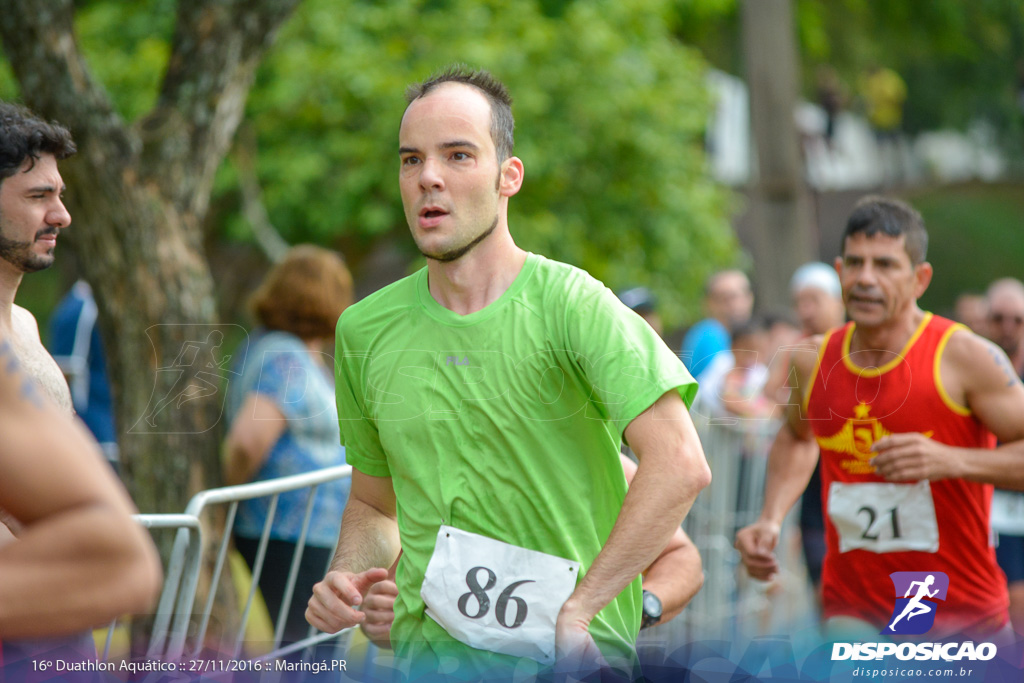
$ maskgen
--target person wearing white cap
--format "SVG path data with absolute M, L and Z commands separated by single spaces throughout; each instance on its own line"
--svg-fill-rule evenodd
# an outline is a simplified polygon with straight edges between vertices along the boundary
M 794 306 L 804 334 L 809 335 L 822 334 L 844 322 L 844 309 L 839 278 L 833 267 L 821 262 L 809 262 L 799 267 L 791 278 L 790 289 Z
M 794 306 L 804 335 L 811 336 L 822 334 L 843 324 L 845 315 L 840 282 L 834 267 L 821 262 L 810 262 L 798 267 L 790 281 L 790 290 Z M 801 541 L 809 578 L 817 594 L 820 587 L 822 563 L 825 551 L 824 524 L 822 510 L 820 464 L 815 470 L 801 499 L 800 518 Z

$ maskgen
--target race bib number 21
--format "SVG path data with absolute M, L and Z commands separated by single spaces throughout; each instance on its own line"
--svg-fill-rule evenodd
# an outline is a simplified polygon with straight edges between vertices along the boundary
M 939 547 L 939 533 L 930 485 L 926 479 L 913 484 L 881 483 L 854 483 L 832 482 L 829 487 L 828 514 L 839 536 L 839 549 L 841 553 L 856 549 L 879 553 L 907 551 L 937 552 Z
M 442 524 L 439 530 L 434 553 L 429 561 L 421 591 L 428 615 L 456 639 L 472 647 L 498 653 L 531 658 L 545 664 L 553 664 L 555 652 L 555 623 L 559 611 L 574 589 L 579 571 L 579 563 L 523 548 Z

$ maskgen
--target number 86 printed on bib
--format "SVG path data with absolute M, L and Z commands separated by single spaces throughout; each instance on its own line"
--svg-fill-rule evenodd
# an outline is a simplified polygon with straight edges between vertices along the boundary
M 555 657 L 555 623 L 562 605 L 575 588 L 579 570 L 579 563 L 443 525 L 439 529 L 434 553 L 429 561 L 421 591 L 427 614 L 453 637 L 469 646 L 498 653 L 530 658 L 545 664 L 553 664 Z

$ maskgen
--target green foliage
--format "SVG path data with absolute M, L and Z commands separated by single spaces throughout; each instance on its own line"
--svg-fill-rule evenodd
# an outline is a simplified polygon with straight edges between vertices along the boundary
M 169 54 L 176 7 L 174 0 L 81 0 L 76 2 L 75 25 L 76 38 L 91 72 L 105 87 L 117 112 L 130 123 L 154 106 Z M 0 100 L 20 101 L 20 89 L 7 61 L 0 56 Z
M 733 262 L 737 244 L 728 222 L 730 195 L 713 183 L 705 169 L 701 138 L 710 108 L 703 84 L 704 60 L 695 50 L 682 46 L 666 29 L 671 0 L 518 0 L 305 0 L 286 24 L 259 69 L 247 105 L 244 139 L 255 141 L 257 173 L 271 220 L 289 242 L 358 245 L 391 238 L 411 248 L 398 191 L 397 131 L 404 108 L 404 87 L 455 61 L 486 68 L 507 83 L 515 99 L 518 156 L 525 161 L 526 183 L 511 204 L 510 227 L 521 246 L 583 267 L 615 289 L 641 283 L 657 291 L 669 327 L 700 315 L 700 286 L 710 271 Z M 156 100 L 174 29 L 175 0 L 78 0 L 75 29 L 91 70 L 107 89 L 118 112 L 130 123 L 146 113 Z M 238 173 L 234 158 L 219 170 L 210 220 L 221 238 L 250 240 L 251 230 L 239 210 Z M 18 92 L 9 71 L 0 59 L 0 97 Z
M 815 69 L 820 63 L 835 66 L 852 96 L 856 96 L 859 76 L 874 62 L 893 69 L 908 83 L 908 99 L 905 107 L 904 128 L 911 132 L 950 126 L 963 129 L 973 118 L 984 117 L 1008 134 L 1020 130 L 1020 118 L 1015 108 L 1014 93 L 1018 64 L 1024 65 L 1024 4 L 1017 0 L 901 0 L 895 3 L 866 0 L 794 0 L 805 97 L 814 99 Z M 734 74 L 743 74 L 740 23 L 740 0 L 676 0 L 671 22 L 675 33 L 685 42 L 697 46 L 715 66 Z
M 727 222 L 728 195 L 708 179 L 701 144 L 708 109 L 701 56 L 675 42 L 665 29 L 666 1 L 513 2 L 498 0 L 396 0 L 386 3 L 332 0 L 307 0 L 285 28 L 259 72 L 247 111 L 259 150 L 258 172 L 272 221 L 290 241 L 327 242 L 341 235 L 392 235 L 410 245 L 398 191 L 397 131 L 404 108 L 404 88 L 449 63 L 462 62 L 488 69 L 505 81 L 513 94 L 517 128 L 516 153 L 527 167 L 524 189 L 512 200 L 510 224 L 517 241 L 524 247 L 583 267 L 614 288 L 636 283 L 654 287 L 665 306 L 663 315 L 671 326 L 699 315 L 699 285 L 711 270 L 731 261 L 736 243 Z M 218 187 L 229 192 L 234 170 L 225 168 Z M 235 217 L 233 234 L 244 233 Z
M 974 118 L 984 117 L 1003 128 L 1009 128 L 1014 117 L 1013 92 L 1017 60 L 1024 59 L 1024 5 L 1017 0 L 981 0 L 973 3 L 959 0 L 907 0 L 903 2 L 870 2 L 851 0 L 823 3 L 812 0 L 797 0 L 801 21 L 801 43 L 806 64 L 835 63 L 854 89 L 858 75 L 874 61 L 898 71 L 909 85 L 904 124 L 910 132 L 947 126 L 963 128 Z M 810 93 L 814 74 L 809 68 L 805 74 Z
M 19 101 L 19 88 L 9 63 L 4 59 L 0 58 L 0 100 L 11 102 Z
M 168 58 L 174 23 L 176 3 L 172 0 L 122 0 L 115 2 L 92 0 L 88 2 L 79 2 L 75 17 L 75 29 L 80 46 L 95 77 L 105 86 L 119 114 L 127 121 L 133 121 L 147 112 L 155 103 Z
M 950 310 L 957 294 L 970 291 L 983 293 L 991 282 L 1002 277 L 1021 277 L 1020 257 L 1024 252 L 1024 231 L 1020 230 L 1020 218 L 1024 213 L 1024 194 L 1020 185 L 999 185 L 965 184 L 922 192 L 906 198 L 921 212 L 929 231 L 929 261 L 934 266 L 935 274 L 931 284 L 921 300 L 922 307 L 939 312 Z

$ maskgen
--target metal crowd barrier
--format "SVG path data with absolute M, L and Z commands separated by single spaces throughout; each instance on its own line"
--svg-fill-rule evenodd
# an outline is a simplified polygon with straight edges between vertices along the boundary
M 237 659 L 241 654 L 246 629 L 255 597 L 279 497 L 283 493 L 305 488 L 309 489 L 302 529 L 292 561 L 280 611 L 276 616 L 272 651 L 256 659 L 269 659 L 308 649 L 326 641 L 347 639 L 351 631 L 328 634 L 319 633 L 311 626 L 305 639 L 281 648 L 281 642 L 287 614 L 290 606 L 312 514 L 312 505 L 319 485 L 351 476 L 351 466 L 343 465 L 281 478 L 199 492 L 192 498 L 183 514 L 151 514 L 135 515 L 138 522 L 149 529 L 177 529 L 176 535 L 146 652 L 147 658 L 171 661 L 179 660 L 186 654 L 190 623 L 194 625 L 194 635 L 188 657 L 195 657 L 202 651 L 220 580 L 228 555 L 232 530 L 239 501 L 271 496 L 267 521 L 263 528 L 252 572 L 252 582 L 230 652 L 222 654 Z M 204 528 L 200 520 L 204 512 L 215 505 L 228 505 L 223 537 L 220 542 L 208 593 L 201 609 L 194 614 L 202 567 Z M 108 631 L 103 659 L 108 659 L 115 622 Z
M 768 451 L 779 423 L 765 420 L 711 419 L 694 414 L 695 424 L 713 475 L 713 484 L 699 494 L 683 526 L 701 554 L 705 579 L 702 589 L 679 617 L 666 624 L 642 631 L 637 648 L 677 646 L 707 638 L 732 639 L 771 631 L 775 611 L 781 601 L 789 611 L 814 609 L 796 543 L 796 514 L 786 518 L 778 551 L 784 555 L 782 589 L 769 598 L 765 585 L 747 579 L 733 545 L 736 530 L 757 519 L 762 505 Z M 203 647 L 220 578 L 229 552 L 231 531 L 239 501 L 272 495 L 269 514 L 260 539 L 250 588 L 231 649 L 225 656 L 240 657 L 246 628 L 253 605 L 278 498 L 285 492 L 309 487 L 310 491 L 298 547 L 292 562 L 281 608 L 276 618 L 272 651 L 252 659 L 267 660 L 292 654 L 333 639 L 343 642 L 352 633 L 322 634 L 311 627 L 305 639 L 281 648 L 281 640 L 312 512 L 312 501 L 318 486 L 351 475 L 351 466 L 339 466 L 278 479 L 202 491 L 194 496 L 183 514 L 135 516 L 148 529 L 178 529 L 146 654 L 149 658 L 173 660 L 199 655 Z M 214 505 L 228 505 L 224 536 L 220 541 L 208 595 L 200 610 L 194 613 L 201 571 L 204 530 L 200 515 Z M 190 624 L 195 624 L 190 651 L 187 644 Z M 103 655 L 109 657 L 110 634 Z
M 188 548 L 199 547 L 198 541 L 201 529 L 200 520 L 196 517 L 184 514 L 138 514 L 133 517 L 138 523 L 151 531 L 163 529 L 178 529 L 180 534 L 184 534 Z M 177 592 L 177 584 L 165 579 L 154 623 L 153 635 L 159 632 L 165 634 L 171 615 L 171 607 L 174 603 Z M 112 641 L 119 620 L 115 619 L 108 627 L 101 658 L 104 662 L 109 659 Z M 169 566 L 165 576 L 180 575 L 180 570 Z M 179 561 L 190 561 L 183 555 Z M 156 639 L 151 634 L 150 643 Z M 194 538 L 197 542 L 193 543 Z
M 781 621 L 800 618 L 794 614 L 810 608 L 813 599 L 806 580 L 801 557 L 796 550 L 796 514 L 789 515 L 784 523 L 778 551 L 783 556 L 782 573 L 773 589 L 747 577 L 734 546 L 736 531 L 757 520 L 762 506 L 768 451 L 779 426 L 778 421 L 729 418 L 711 418 L 692 413 L 713 478 L 712 484 L 700 493 L 682 525 L 701 554 L 705 581 L 701 590 L 679 616 L 670 622 L 641 632 L 638 646 L 657 644 L 674 648 L 696 640 L 713 639 L 733 640 L 782 627 Z

